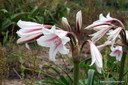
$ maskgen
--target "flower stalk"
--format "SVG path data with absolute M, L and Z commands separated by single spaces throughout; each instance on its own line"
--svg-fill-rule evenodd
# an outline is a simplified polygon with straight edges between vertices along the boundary
M 123 77 L 124 69 L 125 66 L 126 54 L 127 56 L 126 52 L 123 52 L 123 55 L 121 61 L 119 74 L 119 81 L 122 81 Z M 120 85 L 121 85 L 121 83 L 117 84 Z
M 81 57 L 80 53 L 80 49 L 79 45 L 74 46 L 74 49 L 72 51 L 72 56 L 74 65 L 74 69 L 73 73 L 74 71 L 74 77 L 73 75 L 74 79 L 73 85 L 78 85 L 79 79 L 79 69 L 80 57 Z M 77 42 L 77 44 L 78 44 L 78 43 Z
M 79 79 L 79 62 L 74 62 L 74 80 L 73 85 L 78 85 Z

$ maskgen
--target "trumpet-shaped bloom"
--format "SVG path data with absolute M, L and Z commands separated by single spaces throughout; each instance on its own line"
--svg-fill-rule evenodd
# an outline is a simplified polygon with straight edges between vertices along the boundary
M 33 22 L 21 21 L 20 19 L 17 24 L 21 29 L 20 30 L 16 32 L 20 38 L 17 40 L 17 43 L 25 43 L 33 41 L 37 39 L 43 35 L 42 30 L 43 29 L 44 29 L 43 25 Z
M 121 61 L 122 55 L 123 53 L 122 46 L 117 46 L 114 48 L 115 47 L 111 47 L 111 51 L 113 51 L 109 54 L 112 56 L 115 56 L 116 58 L 116 60 Z
M 102 61 L 102 56 L 97 47 L 89 40 L 88 41 L 90 45 L 90 51 L 92 58 L 91 66 L 92 65 L 95 63 L 96 67 L 98 72 L 101 73 L 101 70 L 103 66 Z
M 77 11 L 76 18 L 76 26 L 77 30 L 80 30 L 82 26 L 82 14 L 80 10 L 78 13 Z
M 44 36 L 43 36 L 38 39 L 37 38 L 37 43 L 42 46 L 46 47 L 50 47 L 49 56 L 51 60 L 55 61 L 55 58 L 56 54 L 58 51 L 62 54 L 68 54 L 69 53 L 69 49 L 66 48 L 65 45 L 69 40 L 70 42 L 70 38 L 66 36 L 68 32 L 61 30 L 56 30 L 54 25 L 51 29 L 44 29 L 43 32 Z
M 94 22 L 92 22 L 94 23 L 90 25 L 85 28 L 86 29 L 94 28 L 95 27 L 106 24 L 110 24 L 112 21 L 117 20 L 117 19 L 110 17 L 110 13 L 109 12 L 105 18 L 102 13 L 101 15 L 100 13 L 99 18 L 99 20 L 98 20 Z

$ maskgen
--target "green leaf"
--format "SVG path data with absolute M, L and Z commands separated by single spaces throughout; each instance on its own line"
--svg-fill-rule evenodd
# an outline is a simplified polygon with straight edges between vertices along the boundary
M 38 71 L 33 69 L 27 68 L 24 69 L 28 70 L 40 73 L 45 75 L 49 78 L 56 81 L 60 82 L 61 81 L 51 75 L 43 71 Z
M 5 9 L 0 9 L 0 12 L 7 13 L 9 12 Z
M 79 80 L 79 81 L 78 85 L 87 85 L 87 79 L 83 79 Z
M 21 12 L 19 13 L 14 14 L 11 16 L 11 20 L 17 18 L 17 17 L 28 13 L 26 12 Z
M 65 74 L 66 72 L 67 77 L 69 78 L 72 83 L 73 81 L 73 79 L 66 70 L 63 69 L 63 67 L 57 64 L 54 64 L 61 69 Z
M 62 75 L 61 74 L 57 69 L 49 65 L 45 65 L 47 66 L 53 70 L 59 75 L 61 80 L 65 85 L 69 85 L 69 84 L 65 77 Z
M 87 64 L 88 60 L 89 62 L 91 58 L 87 58 L 87 59 L 81 61 L 79 65 L 81 66 L 79 67 L 83 67 L 87 68 L 91 67 Z
M 69 75 L 69 72 L 68 72 L 60 65 L 56 63 L 51 62 L 45 59 L 45 61 L 50 63 L 56 66 L 62 70 L 67 76 L 71 82 L 73 82 L 73 78 Z
M 86 63 L 92 58 L 86 58 L 86 59 L 81 61 L 80 64 L 80 65 L 84 63 Z
M 37 6 L 35 6 L 33 10 L 31 11 L 31 15 L 32 14 L 37 11 L 39 7 Z
M 0 30 L 3 30 L 7 28 L 12 24 L 10 20 L 8 19 L 4 21 L 3 20 L 2 27 Z
M 40 81 L 37 83 L 44 85 L 42 84 L 46 84 L 47 82 L 47 84 L 58 85 L 62 85 L 60 82 L 48 80 L 42 80 L 44 81 Z
M 88 80 L 87 85 L 93 85 L 93 79 L 95 70 L 91 69 L 89 69 L 88 72 Z
M 73 61 L 71 59 L 67 54 L 66 56 L 68 60 L 69 60 L 72 65 L 74 65 Z

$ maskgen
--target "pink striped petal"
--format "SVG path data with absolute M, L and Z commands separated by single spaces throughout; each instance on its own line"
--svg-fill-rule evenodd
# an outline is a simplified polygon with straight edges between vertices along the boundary
M 20 43 L 24 43 L 31 42 L 37 39 L 42 36 L 44 35 L 41 33 L 37 33 L 39 34 L 35 34 L 24 36 L 18 39 L 17 41 L 18 45 Z
M 98 26 L 107 24 L 111 24 L 111 22 L 116 21 L 117 21 L 117 19 L 110 17 L 110 13 L 109 12 L 105 18 L 102 13 L 101 15 L 100 13 L 99 18 L 99 20 L 95 21 L 90 25 L 85 28 L 86 29 L 88 29 L 93 28 Z
M 49 29 L 43 29 L 46 31 L 43 31 L 44 36 L 43 36 L 38 39 L 37 38 L 37 43 L 42 46 L 46 47 L 50 47 L 49 56 L 51 60 L 55 61 L 55 58 L 56 54 L 58 51 L 62 54 L 66 54 L 70 51 L 67 49 L 66 48 L 64 45 L 70 40 L 68 37 L 66 37 L 67 32 L 66 32 L 62 30 L 57 30 L 55 26 L 52 27 L 52 28 L 48 30 Z
M 96 46 L 89 40 L 88 41 L 90 45 L 90 50 L 92 58 L 91 66 L 92 65 L 95 63 L 96 67 L 98 72 L 101 73 L 101 70 L 103 66 L 102 63 L 102 56 L 100 52 Z
M 121 61 L 121 60 L 123 53 L 122 46 L 117 46 L 114 48 L 115 47 L 111 47 L 111 51 L 113 51 L 109 54 L 112 56 L 115 56 L 116 58 L 116 60 Z
M 29 35 L 34 34 L 42 33 L 43 35 L 42 31 L 42 28 L 38 28 L 40 29 L 21 29 L 15 33 L 17 33 L 19 35 L 17 36 L 21 36 L 20 37 Z
M 106 28 L 104 29 L 103 29 L 93 34 L 92 34 L 88 36 L 93 36 L 92 39 L 93 42 L 95 43 L 96 42 L 104 36 L 110 29 L 111 28 Z
M 119 27 L 114 30 L 110 30 L 109 33 L 107 33 L 108 36 L 107 41 L 110 41 L 115 42 L 116 39 L 123 28 Z
M 59 42 L 55 45 L 52 47 L 50 47 L 49 56 L 50 60 L 56 61 L 54 60 L 56 60 L 55 57 L 57 52 L 58 52 L 60 44 L 61 46 L 61 41 Z
M 33 29 L 42 28 L 43 25 L 33 22 L 31 22 L 19 20 L 17 23 L 18 26 L 23 29 Z
M 96 31 L 100 31 L 100 30 L 108 28 L 108 29 L 113 27 L 109 25 L 99 25 L 101 26 L 97 26 L 92 29 Z

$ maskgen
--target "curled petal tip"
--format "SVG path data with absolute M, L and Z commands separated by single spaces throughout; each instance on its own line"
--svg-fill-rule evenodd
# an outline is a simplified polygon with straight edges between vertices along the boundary
M 102 68 L 96 67 L 97 71 L 101 74 L 102 72 L 102 70 L 101 72 Z
M 110 18 L 110 12 L 109 12 L 106 17 L 109 18 Z
M 25 47 L 30 50 L 31 50 L 29 45 L 27 44 L 29 43 L 25 43 Z
M 99 16 L 99 19 L 106 18 L 102 15 L 104 14 L 102 12 Z

